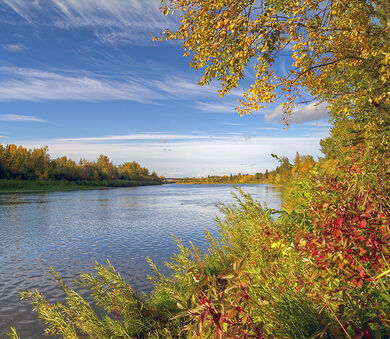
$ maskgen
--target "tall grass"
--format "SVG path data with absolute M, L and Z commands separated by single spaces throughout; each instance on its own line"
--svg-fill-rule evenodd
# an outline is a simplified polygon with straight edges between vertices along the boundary
M 43 191 L 67 190 L 91 189 L 109 187 L 130 187 L 148 185 L 157 185 L 162 183 L 158 181 L 148 180 L 102 180 L 98 181 L 90 180 L 70 181 L 66 180 L 18 180 L 0 179 L 0 192 L 10 192 Z
M 172 273 L 168 276 L 161 274 L 151 260 L 153 289 L 149 296 L 138 296 L 109 263 L 105 265 L 97 264 L 94 275 L 85 273 L 77 280 L 80 287 L 88 289 L 93 299 L 92 305 L 63 283 L 55 271 L 53 275 L 66 296 L 65 302 L 50 304 L 38 290 L 22 292 L 22 298 L 30 300 L 39 317 L 46 325 L 48 334 L 71 338 L 333 338 L 386 338 L 390 336 L 390 234 L 390 176 L 387 156 L 378 162 L 378 158 L 371 157 L 377 167 L 372 171 L 365 167 L 367 156 L 357 162 L 355 153 L 354 163 L 341 168 L 327 162 L 317 164 L 308 172 L 294 178 L 285 190 L 287 206 L 279 211 L 267 208 L 241 190 L 235 192 L 235 204 L 219 206 L 224 217 L 218 219 L 219 237 L 206 236 L 210 246 L 206 254 L 192 245 L 186 246 L 177 238 L 177 252 L 166 265 Z

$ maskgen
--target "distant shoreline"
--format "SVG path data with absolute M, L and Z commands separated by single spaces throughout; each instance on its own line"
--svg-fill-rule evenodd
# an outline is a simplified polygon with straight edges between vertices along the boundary
M 202 185 L 211 184 L 215 185 L 213 184 L 219 185 L 217 184 L 226 185 L 241 185 L 245 184 L 256 185 L 273 185 L 277 186 L 278 185 L 268 183 L 250 182 L 198 182 L 194 181 L 192 182 L 176 182 L 175 184 L 187 185 L 188 184 L 200 184 Z
M 152 181 L 142 181 L 120 180 L 91 181 L 63 181 L 39 180 L 35 181 L 23 180 L 14 180 L 0 179 L 0 194 L 15 193 L 47 192 L 60 191 L 90 190 L 100 190 L 112 188 L 125 187 L 150 186 L 151 185 L 162 185 L 162 182 Z

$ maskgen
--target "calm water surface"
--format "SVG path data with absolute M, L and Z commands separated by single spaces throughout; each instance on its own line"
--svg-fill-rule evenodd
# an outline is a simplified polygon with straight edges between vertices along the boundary
M 56 300 L 62 297 L 48 273 L 48 269 L 52 266 L 59 272 L 66 282 L 70 282 L 79 272 L 91 270 L 95 261 L 102 262 L 109 259 L 126 280 L 138 291 L 148 293 L 151 287 L 146 279 L 146 275 L 150 273 L 145 257 L 149 255 L 161 269 L 164 263 L 176 250 L 171 234 L 183 239 L 184 244 L 190 240 L 202 249 L 206 251 L 207 245 L 204 239 L 204 230 L 208 229 L 212 234 L 217 234 L 216 223 L 213 218 L 219 213 L 216 205 L 220 201 L 226 203 L 233 202 L 231 185 L 172 185 L 85 191 L 57 192 L 26 194 L 0 194 L 0 338 L 4 338 L 10 326 L 15 326 L 22 338 L 42 338 L 42 328 L 28 303 L 19 300 L 19 292 L 25 289 L 37 288 L 46 294 L 50 300 Z M 264 185 L 242 185 L 243 189 L 258 200 L 265 203 L 270 207 L 279 208 L 281 201 L 280 193 L 277 189 Z

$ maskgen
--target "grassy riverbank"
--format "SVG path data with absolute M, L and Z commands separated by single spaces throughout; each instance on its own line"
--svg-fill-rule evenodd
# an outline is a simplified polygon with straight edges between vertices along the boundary
M 26 192 L 45 191 L 57 191 L 78 190 L 101 189 L 116 187 L 129 187 L 153 185 L 159 185 L 163 183 L 158 181 L 146 180 L 142 181 L 128 180 L 113 180 L 91 181 L 78 181 L 56 180 L 14 180 L 0 179 L 0 193 Z
M 242 185 L 262 185 L 273 186 L 278 187 L 282 189 L 284 187 L 283 184 L 278 183 L 266 182 L 255 182 L 257 181 L 250 182 L 252 181 L 244 182 L 229 182 L 231 181 L 223 182 L 215 182 L 211 183 L 203 182 L 198 182 L 195 181 L 191 182 L 177 182 L 174 184 L 185 185 L 227 185 L 238 186 L 238 187 Z
M 80 278 L 81 287 L 91 290 L 95 305 L 100 306 L 98 312 L 60 281 L 60 277 L 53 272 L 63 292 L 67 295 L 66 302 L 52 305 L 36 290 L 24 292 L 22 297 L 30 300 L 47 327 L 47 333 L 75 339 L 79 334 L 102 338 L 116 337 L 169 338 L 195 337 L 212 338 L 265 338 L 269 337 L 310 338 L 324 337 L 334 338 L 372 337 L 383 338 L 390 334 L 389 269 L 390 255 L 389 228 L 389 202 L 390 182 L 388 178 L 389 158 L 387 149 L 371 150 L 354 148 L 345 153 L 344 166 L 335 158 L 323 159 L 307 168 L 297 164 L 293 167 L 290 180 L 283 186 L 285 206 L 281 211 L 266 208 L 241 191 L 237 196 L 237 204 L 220 206 L 222 218 L 217 219 L 220 235 L 215 238 L 208 234 L 209 248 L 208 253 L 201 253 L 195 246 L 186 247 L 178 240 L 178 250 L 167 265 L 171 272 L 168 276 L 161 274 L 152 262 L 154 290 L 148 297 L 139 296 L 122 278 L 111 265 L 97 265 L 95 274 L 83 273 Z
M 171 271 L 170 275 L 163 275 L 150 260 L 154 289 L 149 296 L 137 295 L 108 261 L 106 265 L 97 264 L 94 273 L 84 272 L 77 281 L 78 286 L 90 292 L 91 304 L 65 284 L 56 272 L 51 271 L 65 297 L 63 302 L 51 302 L 36 289 L 23 292 L 21 298 L 29 300 L 45 325 L 47 334 L 67 338 L 259 338 L 349 338 L 390 338 L 390 119 L 390 10 L 389 1 L 265 1 L 258 7 L 255 1 L 237 1 L 233 6 L 226 1 L 203 1 L 165 0 L 161 11 L 166 15 L 175 10 L 180 12 L 182 22 L 176 31 L 166 29 L 162 34 L 167 40 L 182 39 L 186 55 L 192 57 L 192 67 L 204 72 L 199 84 L 208 84 L 215 78 L 220 84 L 219 93 L 223 95 L 236 88 L 247 75 L 246 68 L 254 66 L 256 74 L 249 77 L 249 88 L 236 110 L 242 115 L 252 113 L 271 103 L 285 101 L 268 116 L 273 119 L 284 113 L 285 123 L 310 122 L 330 114 L 330 136 L 319 143 L 324 157 L 315 162 L 313 158 L 297 156 L 293 165 L 284 157 L 273 156 L 279 160 L 279 168 L 273 172 L 259 173 L 256 179 L 282 185 L 284 207 L 279 211 L 267 208 L 243 192 L 237 195 L 237 204 L 221 205 L 218 219 L 219 236 L 206 235 L 209 245 L 208 253 L 203 253 L 191 243 L 187 248 L 177 239 L 178 251 L 166 265 Z M 269 146 L 278 151 L 285 145 L 282 139 L 271 135 L 269 141 L 264 140 L 256 153 L 252 150 L 256 143 L 247 143 L 255 163 L 257 154 Z M 116 171 L 104 155 L 92 167 L 102 175 Z M 286 53 L 287 48 L 294 50 L 288 72 L 280 72 L 275 67 Z M 237 145 L 223 149 L 216 140 L 216 149 L 233 157 Z M 300 135 L 309 144 L 312 137 L 318 138 L 323 132 Z M 89 170 L 90 166 L 83 162 L 76 166 L 80 172 Z M 12 163 L 15 149 L 6 150 Z M 42 175 L 42 166 L 33 166 Z M 214 183 L 209 175 L 204 181 Z M 18 338 L 14 331 L 10 337 Z

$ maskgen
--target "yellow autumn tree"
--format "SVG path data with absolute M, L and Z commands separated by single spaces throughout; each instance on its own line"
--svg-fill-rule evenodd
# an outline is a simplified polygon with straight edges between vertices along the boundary
M 354 116 L 364 120 L 368 114 L 375 124 L 388 124 L 390 116 L 390 0 L 206 0 L 162 0 L 161 10 L 166 16 L 175 11 L 180 13 L 180 24 L 176 31 L 164 30 L 163 37 L 168 40 L 179 39 L 183 41 L 184 55 L 192 57 L 191 67 L 203 70 L 203 77 L 198 84 L 208 84 L 216 78 L 220 83 L 220 94 L 224 95 L 237 86 L 248 68 L 253 67 L 255 76 L 237 108 L 239 114 L 248 114 L 280 99 L 284 99 L 284 113 L 290 113 L 295 104 L 313 101 L 327 103 L 333 117 Z M 281 55 L 288 53 L 292 56 L 291 66 L 287 74 L 278 74 L 275 66 Z M 288 114 L 283 119 L 288 123 Z

